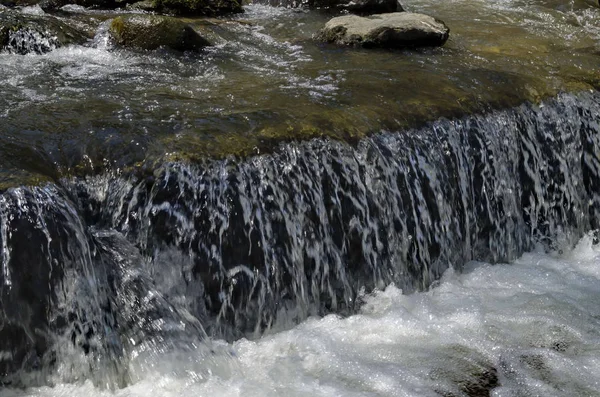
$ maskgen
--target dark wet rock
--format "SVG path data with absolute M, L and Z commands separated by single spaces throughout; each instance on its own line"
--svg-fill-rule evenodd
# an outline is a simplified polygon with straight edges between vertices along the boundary
M 152 5 L 149 10 L 165 14 L 170 14 L 180 16 L 217 16 L 235 13 L 242 13 L 243 11 L 241 0 L 152 0 Z
M 440 352 L 446 356 L 444 361 L 450 364 L 433 370 L 430 375 L 433 379 L 439 382 L 436 392 L 441 396 L 446 397 L 456 397 L 460 396 L 473 397 L 490 397 L 494 389 L 500 386 L 498 373 L 498 369 L 482 355 L 464 346 L 456 345 L 451 345 L 446 351 Z
M 43 10 L 49 12 L 54 11 L 68 4 L 78 5 L 80 6 L 94 8 L 113 9 L 119 7 L 119 0 L 0 0 L 0 4 L 9 7 L 22 7 L 39 5 Z
M 317 34 L 316 38 L 321 41 L 343 45 L 370 47 L 393 48 L 428 46 L 442 46 L 447 40 L 449 36 L 449 29 L 444 23 L 428 15 L 405 12 L 373 15 L 369 17 L 362 17 L 354 15 L 348 15 L 334 18 L 328 22 L 324 28 Z
M 88 228 L 63 190 L 50 184 L 39 188 L 14 188 L 0 194 L 0 300 L 0 386 L 24 387 L 45 384 L 58 362 L 75 349 L 85 354 L 86 364 L 61 371 L 61 379 L 68 381 L 82 378 L 100 381 L 103 387 L 124 386 L 121 360 L 126 356 L 124 351 L 145 342 L 164 349 L 170 346 L 167 340 L 183 341 L 199 339 L 202 331 L 197 320 L 191 320 L 175 306 L 166 301 L 153 287 L 153 281 L 140 266 L 144 260 L 137 249 L 119 233 Z M 165 326 L 156 326 L 157 318 Z
M 45 53 L 50 51 L 55 48 L 72 44 L 82 44 L 86 42 L 88 37 L 78 30 L 51 16 L 41 16 L 25 15 L 18 13 L 5 11 L 0 14 L 0 49 L 14 53 L 20 54 L 35 53 Z
M 259 2 L 273 6 L 291 8 L 297 8 L 302 7 L 314 9 L 337 9 L 346 10 L 352 13 L 362 15 L 366 15 L 382 13 L 400 12 L 404 10 L 398 0 L 259 0 Z
M 127 5 L 128 0 L 40 0 L 31 0 L 38 4 L 44 11 L 48 12 L 52 12 L 57 10 L 64 6 L 68 5 L 72 5 L 95 9 L 114 9 L 124 7 Z M 26 0 L 19 0 L 22 1 L 28 1 Z
M 35 5 L 39 3 L 39 0 L 0 0 L 0 10 L 7 7 L 22 7 Z
M 339 7 L 347 10 L 352 13 L 363 15 L 377 14 L 399 12 L 404 11 L 398 0 L 352 0 L 341 3 Z
M 163 16 L 149 15 L 129 15 L 127 16 L 120 16 L 116 18 L 111 22 L 109 30 L 112 37 L 118 45 L 125 47 L 143 50 L 153 50 L 162 47 L 180 51 L 197 51 L 211 44 L 197 33 L 191 26 L 175 18 Z
M 109 10 L 121 8 L 132 8 L 164 14 L 183 16 L 220 16 L 233 13 L 239 13 L 243 12 L 241 0 L 147 0 L 143 1 L 131 0 L 0 0 L 0 4 L 9 7 L 21 7 L 26 6 L 39 5 L 44 11 L 49 12 L 57 10 L 66 5 L 70 4 L 97 9 L 105 9 Z
M 11 211 L 20 215 L 9 218 L 0 216 L 4 233 L 0 233 L 0 247 L 11 247 L 0 251 L 0 260 L 5 265 L 0 274 L 0 383 L 17 382 L 10 375 L 20 371 L 33 371 L 43 366 L 45 361 L 52 360 L 50 349 L 53 337 L 49 332 L 52 328 L 62 335 L 67 317 L 78 317 L 71 305 L 76 303 L 63 298 L 75 292 L 62 283 L 66 274 L 82 273 L 83 260 L 90 257 L 79 248 L 78 238 L 83 231 L 77 217 L 63 210 L 69 203 L 64 199 L 55 199 L 52 195 L 59 192 L 54 189 L 23 189 L 8 190 L 0 198 L 0 213 L 4 215 Z
M 398 0 L 308 0 L 306 5 L 311 8 L 324 8 L 343 9 L 355 14 L 366 15 L 384 13 L 400 12 L 404 10 Z

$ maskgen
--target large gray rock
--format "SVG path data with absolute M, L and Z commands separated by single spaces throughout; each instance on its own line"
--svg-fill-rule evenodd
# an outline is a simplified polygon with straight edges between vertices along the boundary
M 430 46 L 441 46 L 446 42 L 449 36 L 449 29 L 444 23 L 428 15 L 405 12 L 373 15 L 368 17 L 362 17 L 354 15 L 349 15 L 333 18 L 326 25 L 316 36 L 317 40 L 343 45 L 370 47 L 391 48 Z
M 168 48 L 179 51 L 197 51 L 211 44 L 197 33 L 192 27 L 176 18 L 163 16 L 151 15 L 137 15 L 133 14 L 116 17 L 110 24 L 109 31 L 115 42 L 119 45 L 125 47 L 143 50 L 153 50 L 161 47 Z

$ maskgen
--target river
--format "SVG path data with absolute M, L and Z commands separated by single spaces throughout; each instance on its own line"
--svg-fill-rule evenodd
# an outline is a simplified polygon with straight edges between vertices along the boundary
M 595 303 L 600 294 L 600 257 L 596 233 L 600 212 L 600 74 L 600 10 L 592 1 L 438 1 L 416 0 L 404 8 L 437 16 L 451 28 L 451 37 L 443 48 L 393 51 L 340 48 L 315 42 L 311 37 L 333 14 L 327 11 L 290 9 L 254 4 L 232 18 L 186 20 L 216 45 L 196 54 L 167 51 L 140 52 L 117 48 L 106 37 L 106 24 L 116 13 L 69 6 L 56 16 L 91 31 L 87 45 L 58 48 L 44 55 L 0 52 L 0 364 L 1 396 L 141 395 L 504 396 L 600 396 L 600 311 Z M 30 7 L 21 12 L 40 14 L 42 9 Z

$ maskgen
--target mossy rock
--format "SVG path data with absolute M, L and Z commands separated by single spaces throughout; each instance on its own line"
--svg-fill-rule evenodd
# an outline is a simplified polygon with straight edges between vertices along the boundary
M 160 48 L 167 48 L 179 51 L 198 51 L 207 46 L 211 45 L 207 40 L 202 37 L 189 25 L 175 18 L 155 15 L 127 15 L 114 18 L 110 25 L 110 33 L 116 44 L 124 47 L 142 50 L 152 50 Z
M 243 12 L 242 4 L 242 0 L 152 0 L 152 7 L 153 11 L 181 16 L 218 16 L 235 13 L 239 13 Z
M 21 54 L 32 53 L 44 53 L 58 47 L 74 44 L 83 44 L 89 39 L 84 33 L 51 16 L 37 16 L 27 15 L 5 10 L 0 13 L 0 49 Z

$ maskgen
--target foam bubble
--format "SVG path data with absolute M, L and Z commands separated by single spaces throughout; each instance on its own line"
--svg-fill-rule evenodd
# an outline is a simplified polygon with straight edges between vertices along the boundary
M 440 284 L 428 292 L 405 295 L 394 286 L 366 296 L 360 313 L 347 318 L 331 315 L 319 319 L 312 318 L 290 330 L 253 341 L 241 340 L 231 345 L 217 341 L 219 348 L 233 351 L 233 361 L 208 360 L 204 350 L 186 355 L 156 356 L 144 366 L 130 367 L 136 383 L 114 392 L 118 396 L 345 396 L 403 396 L 472 395 L 490 390 L 493 396 L 535 395 L 556 396 L 595 396 L 600 387 L 600 309 L 597 304 L 600 297 L 600 251 L 588 235 L 571 251 L 558 256 L 532 252 L 528 253 L 512 264 L 491 265 L 483 263 L 470 264 L 468 273 L 446 272 Z M 47 387 L 23 391 L 7 390 L 0 392 L 1 396 L 113 396 L 87 382 L 79 385 L 60 384 L 53 388 Z

